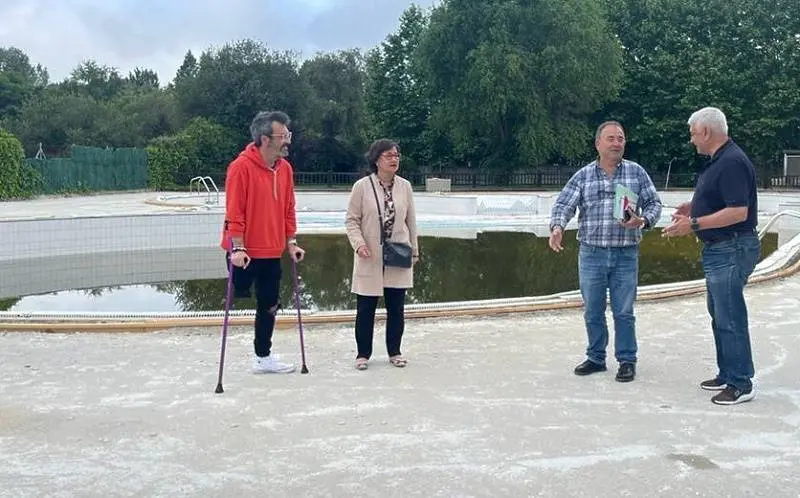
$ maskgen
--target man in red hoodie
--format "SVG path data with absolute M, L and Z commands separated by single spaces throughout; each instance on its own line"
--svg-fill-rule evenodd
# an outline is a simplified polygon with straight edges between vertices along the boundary
M 275 316 L 279 306 L 279 286 L 282 272 L 280 262 L 284 249 L 288 250 L 289 256 L 296 261 L 302 260 L 305 253 L 297 244 L 295 237 L 296 228 L 295 198 L 292 166 L 286 159 L 292 134 L 288 129 L 291 120 L 284 112 L 259 112 L 253 120 L 250 129 L 253 140 L 228 167 L 225 182 L 225 218 L 221 247 L 230 253 L 234 283 L 238 293 L 248 293 L 251 282 L 255 282 L 256 304 L 253 373 L 289 373 L 295 370 L 294 364 L 280 362 L 271 352 Z

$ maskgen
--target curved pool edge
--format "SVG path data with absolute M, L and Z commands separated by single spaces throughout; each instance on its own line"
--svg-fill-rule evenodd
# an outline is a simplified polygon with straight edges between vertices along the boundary
M 57 333 L 92 332 L 102 333 L 121 332 L 148 332 L 171 329 L 183 329 L 191 327 L 220 327 L 223 317 L 223 310 L 202 312 L 126 313 L 96 313 L 0 312 L 0 332 L 34 332 Z M 486 316 L 555 311 L 582 307 L 583 303 L 579 291 L 575 290 L 551 295 L 513 298 L 406 305 L 405 316 L 409 320 L 474 316 Z M 748 282 L 748 287 L 795 275 L 800 269 L 800 235 L 797 235 L 758 264 Z M 641 286 L 637 290 L 637 302 L 663 301 L 706 293 L 705 279 Z M 351 323 L 355 320 L 355 310 L 321 311 L 300 310 L 304 325 L 320 324 L 327 325 Z M 229 313 L 229 326 L 251 325 L 256 310 L 236 310 Z M 276 329 L 283 330 L 297 327 L 296 309 L 279 312 L 276 322 Z M 378 309 L 376 317 L 380 319 L 385 318 L 385 309 Z
M 203 312 L 145 312 L 135 313 L 113 312 L 20 312 L 0 311 L 0 332 L 34 331 L 43 332 L 142 332 L 175 328 L 200 327 L 220 327 L 223 317 L 223 310 Z M 407 304 L 405 316 L 410 320 L 432 318 L 468 316 L 485 316 L 518 313 L 542 312 L 582 307 L 583 303 L 579 291 L 575 290 L 551 295 L 469 301 L 416 304 Z M 748 283 L 752 285 L 794 275 L 800 268 L 800 233 L 797 233 L 757 265 Z M 705 279 L 640 286 L 637 291 L 637 301 L 656 301 L 705 293 Z M 338 311 L 323 311 L 301 310 L 304 324 L 333 324 L 352 323 L 355 318 L 355 309 Z M 256 310 L 235 310 L 230 313 L 229 325 L 251 325 Z M 275 328 L 284 329 L 296 326 L 296 310 L 287 310 L 278 314 Z M 777 213 L 760 230 L 759 237 L 763 236 L 780 217 L 786 215 L 800 220 L 800 211 L 785 210 Z M 378 309 L 378 318 L 385 317 L 385 310 Z

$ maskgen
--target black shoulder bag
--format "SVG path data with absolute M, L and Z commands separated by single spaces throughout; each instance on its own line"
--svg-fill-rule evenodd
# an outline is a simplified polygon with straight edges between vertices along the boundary
M 412 249 L 409 244 L 397 242 L 393 242 L 386 240 L 385 235 L 381 206 L 374 183 L 370 176 L 370 180 L 377 205 L 381 239 L 381 244 L 383 248 L 383 260 L 384 266 L 407 268 L 412 268 Z

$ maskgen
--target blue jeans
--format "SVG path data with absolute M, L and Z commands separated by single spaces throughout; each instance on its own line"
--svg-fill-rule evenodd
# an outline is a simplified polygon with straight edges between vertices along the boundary
M 581 244 L 579 252 L 579 278 L 580 288 L 584 303 L 584 316 L 588 337 L 587 358 L 594 363 L 605 364 L 609 334 L 606 319 L 607 289 L 609 294 L 614 321 L 615 335 L 615 356 L 618 362 L 636 363 L 638 350 L 635 332 L 634 302 L 636 298 L 638 279 L 638 246 L 618 247 L 601 247 Z
M 707 290 L 707 307 L 712 320 L 712 328 L 715 342 L 718 370 L 718 379 L 731 386 L 746 391 L 751 390 L 754 371 L 748 324 L 748 315 L 743 292 L 744 287 L 758 260 L 760 244 L 756 234 L 743 234 L 726 241 L 705 245 L 702 250 L 702 261 Z

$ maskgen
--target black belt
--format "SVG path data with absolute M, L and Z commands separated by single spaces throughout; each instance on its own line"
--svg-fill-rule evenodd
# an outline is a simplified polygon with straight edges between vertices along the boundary
M 717 243 L 729 241 L 740 237 L 749 236 L 758 236 L 758 233 L 756 229 L 749 229 L 751 230 L 738 231 L 730 233 L 722 234 L 715 237 L 703 238 L 700 240 L 706 245 L 717 244 Z

